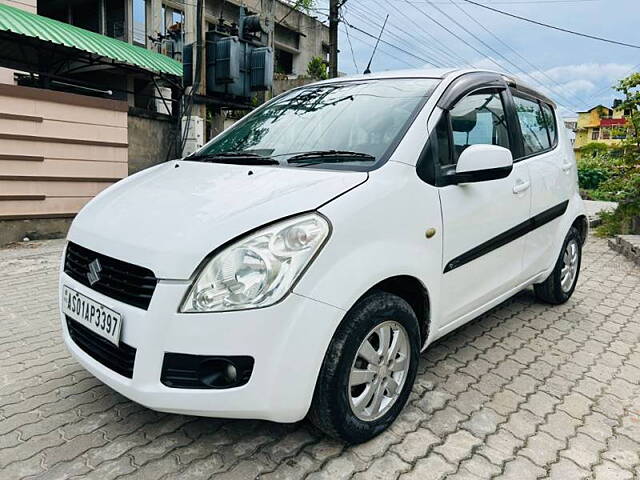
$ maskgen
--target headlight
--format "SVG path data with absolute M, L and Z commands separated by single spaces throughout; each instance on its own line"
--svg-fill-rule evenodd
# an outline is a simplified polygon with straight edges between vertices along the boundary
M 329 235 L 330 226 L 327 220 L 318 214 L 313 213 L 299 216 L 271 225 L 244 238 L 215 255 L 200 272 L 181 307 L 180 312 L 217 312 L 262 307 L 274 304 L 284 297 L 302 272 L 322 246 Z

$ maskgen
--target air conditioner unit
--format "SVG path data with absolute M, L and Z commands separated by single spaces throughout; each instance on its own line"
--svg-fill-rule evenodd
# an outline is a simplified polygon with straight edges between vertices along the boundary
M 172 92 L 170 87 L 158 87 L 154 89 L 155 104 L 155 108 L 156 112 L 163 114 L 170 115 L 172 114 Z
M 204 144 L 204 121 L 200 116 L 182 117 L 181 138 L 186 138 L 182 153 L 183 157 L 191 154 L 200 149 Z

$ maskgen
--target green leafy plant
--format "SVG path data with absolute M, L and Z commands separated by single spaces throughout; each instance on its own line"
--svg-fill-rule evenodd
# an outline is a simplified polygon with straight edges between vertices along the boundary
M 578 173 L 579 185 L 581 189 L 589 190 L 593 190 L 598 188 L 601 184 L 609 178 L 609 173 L 607 170 L 599 168 L 578 168 Z
M 609 147 L 606 144 L 597 142 L 590 142 L 580 148 L 580 152 L 581 158 L 590 158 L 599 155 L 607 153 L 609 151 Z
M 328 78 L 328 74 L 327 65 L 325 61 L 322 57 L 313 57 L 309 63 L 307 67 L 307 75 L 312 78 L 316 80 L 325 80 Z
M 596 232 L 604 237 L 620 233 L 630 233 L 634 225 L 640 224 L 637 220 L 640 215 L 640 73 L 634 73 L 620 81 L 615 88 L 625 97 L 619 107 L 630 113 L 626 116 L 627 122 L 627 135 L 616 149 L 617 157 L 610 155 L 614 162 L 614 175 L 599 184 L 596 191 L 600 194 L 606 194 L 607 198 L 618 202 L 618 206 L 613 212 L 601 214 L 602 224 Z

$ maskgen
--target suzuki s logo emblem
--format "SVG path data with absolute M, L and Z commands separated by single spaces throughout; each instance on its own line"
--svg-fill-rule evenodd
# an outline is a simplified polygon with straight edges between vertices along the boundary
M 101 279 L 99 273 L 100 273 L 102 269 L 101 264 L 97 258 L 88 265 L 89 271 L 86 275 L 91 286 L 92 286 Z

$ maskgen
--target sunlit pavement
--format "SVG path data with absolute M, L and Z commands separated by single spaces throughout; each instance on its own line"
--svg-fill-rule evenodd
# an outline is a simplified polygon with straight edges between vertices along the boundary
M 61 341 L 56 303 L 58 266 L 63 241 L 34 242 L 0 250 L 0 479 L 15 479 L 32 476 L 49 479 L 74 477 L 104 480 L 112 478 L 231 478 L 235 479 L 360 478 L 395 479 L 483 478 L 640 479 L 640 269 L 608 248 L 605 240 L 590 238 L 587 245 L 579 285 L 570 303 L 556 308 L 537 303 L 529 290 L 432 346 L 422 357 L 418 378 L 409 404 L 390 430 L 364 445 L 349 448 L 322 436 L 306 422 L 284 425 L 258 421 L 229 421 L 157 413 L 133 403 L 96 380 L 71 359 Z

